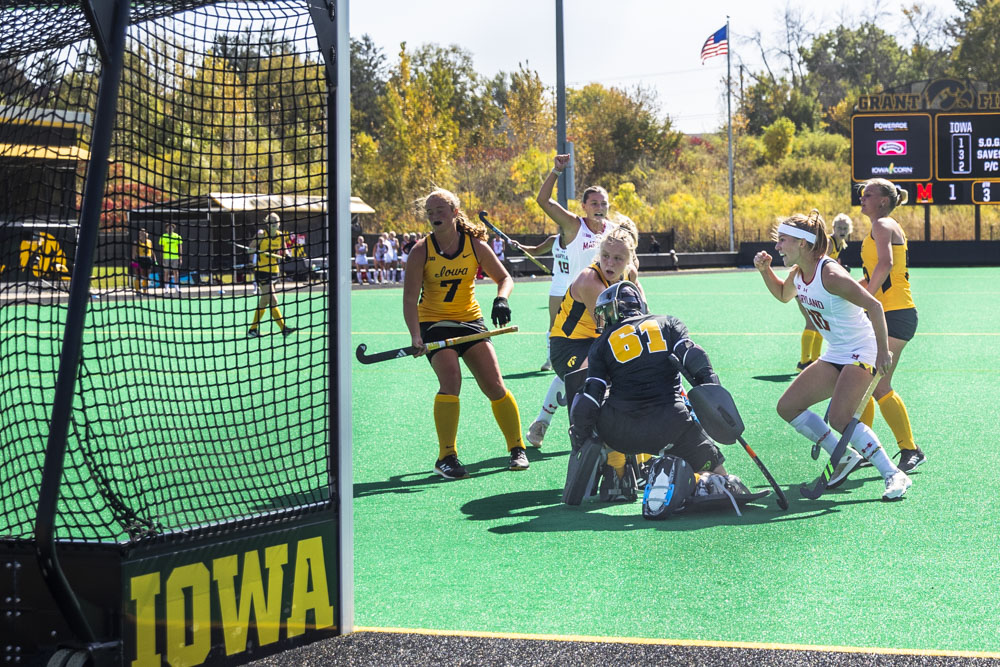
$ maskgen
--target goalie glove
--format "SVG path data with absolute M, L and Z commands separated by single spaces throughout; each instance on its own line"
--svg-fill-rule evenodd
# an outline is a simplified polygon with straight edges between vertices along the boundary
M 511 311 L 506 298 L 497 296 L 494 301 L 491 315 L 493 326 L 500 327 L 507 325 L 511 320 Z

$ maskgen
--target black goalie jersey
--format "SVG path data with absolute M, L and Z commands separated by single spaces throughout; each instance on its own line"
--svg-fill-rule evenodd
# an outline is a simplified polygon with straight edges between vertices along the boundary
M 627 411 L 672 404 L 681 387 L 680 376 L 668 357 L 671 352 L 683 359 L 686 348 L 685 342 L 689 340 L 687 327 L 682 321 L 670 315 L 643 315 L 627 319 L 607 328 L 593 344 L 588 357 L 589 375 L 608 381 L 614 388 L 607 399 L 607 405 Z

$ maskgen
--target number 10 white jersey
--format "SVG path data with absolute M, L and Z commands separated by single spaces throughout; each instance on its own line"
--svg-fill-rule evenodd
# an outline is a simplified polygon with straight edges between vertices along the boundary
M 822 273 L 825 263 L 835 261 L 825 256 L 819 260 L 815 274 L 810 282 L 804 281 L 801 270 L 796 273 L 794 280 L 799 302 L 816 329 L 827 343 L 827 348 L 819 359 L 831 363 L 845 365 L 859 361 L 874 366 L 877 348 L 873 327 L 864 309 L 828 291 L 823 284 Z

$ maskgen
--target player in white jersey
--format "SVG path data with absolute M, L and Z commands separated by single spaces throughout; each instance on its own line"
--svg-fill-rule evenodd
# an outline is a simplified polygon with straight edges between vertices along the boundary
M 568 263 L 567 288 L 579 274 L 595 260 L 600 245 L 605 235 L 616 226 L 608 219 L 609 200 L 607 191 L 599 186 L 592 186 L 583 191 L 581 202 L 585 216 L 578 216 L 568 210 L 551 197 L 558 177 L 569 164 L 570 158 L 569 154 L 555 155 L 553 168 L 543 182 L 536 199 L 543 210 L 560 228 L 559 237 L 566 251 L 566 259 Z M 538 417 L 531 425 L 526 438 L 531 446 L 540 447 L 545 433 L 558 406 L 557 395 L 565 391 L 562 379 L 555 377 L 550 385 Z M 550 368 L 547 361 L 543 368 Z
M 831 454 L 838 442 L 830 427 L 843 433 L 876 374 L 884 374 L 891 366 L 886 324 L 882 305 L 846 272 L 843 267 L 825 255 L 828 239 L 823 219 L 815 209 L 809 216 L 796 214 L 781 222 L 776 231 L 776 250 L 792 268 L 783 282 L 771 268 L 771 255 L 763 250 L 755 256 L 754 262 L 771 294 L 784 303 L 796 297 L 828 345 L 826 352 L 799 374 L 778 401 L 777 412 L 798 432 Z M 879 470 L 885 482 L 884 500 L 900 499 L 912 483 L 910 478 L 889 459 L 874 432 L 863 423 L 858 423 L 850 439 L 851 448 L 828 482 L 831 487 L 841 481 L 864 457 Z M 830 397 L 829 425 L 809 407 Z
M 530 255 L 536 256 L 551 252 L 553 258 L 552 269 L 552 280 L 550 286 L 548 307 L 550 319 L 547 331 L 551 329 L 559 310 L 563 298 L 571 282 L 569 278 L 569 258 L 567 249 L 561 244 L 561 234 L 557 234 L 548 237 L 538 245 L 532 246 L 523 245 L 512 239 L 511 246 Z M 549 371 L 553 369 L 547 352 L 546 362 L 541 367 L 541 371 Z

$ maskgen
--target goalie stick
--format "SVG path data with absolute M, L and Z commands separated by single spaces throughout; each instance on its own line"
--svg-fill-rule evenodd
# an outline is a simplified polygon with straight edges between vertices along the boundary
M 491 230 L 495 233 L 506 243 L 512 247 L 516 247 L 511 239 L 488 219 L 488 215 L 486 211 L 479 211 L 479 219 Z M 546 273 L 551 275 L 552 272 L 543 264 L 532 255 L 522 250 L 520 251 L 532 262 Z
M 801 484 L 799 491 L 803 497 L 813 500 L 818 499 L 826 489 L 837 465 L 844 455 L 862 414 L 878 383 L 880 376 L 877 371 L 852 418 L 845 428 L 833 451 L 830 456 L 830 460 L 812 486 Z
M 488 331 L 451 338 L 426 344 L 427 351 L 435 350 L 484 339 L 499 335 L 518 331 L 518 325 L 510 326 Z M 419 350 L 415 345 L 366 355 L 367 346 L 361 343 L 356 349 L 356 357 L 362 364 L 370 364 L 414 355 Z

